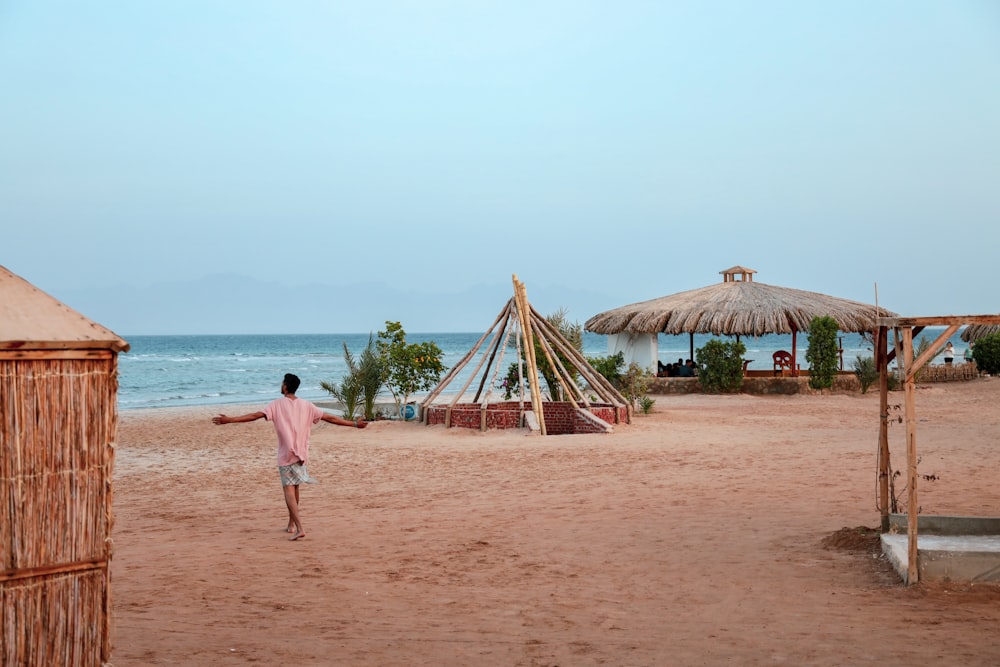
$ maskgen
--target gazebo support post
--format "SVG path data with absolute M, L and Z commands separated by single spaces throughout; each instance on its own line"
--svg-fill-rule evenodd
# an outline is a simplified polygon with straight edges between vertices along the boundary
M 792 364 L 791 375 L 794 377 L 798 377 L 797 348 L 797 329 L 792 327 Z

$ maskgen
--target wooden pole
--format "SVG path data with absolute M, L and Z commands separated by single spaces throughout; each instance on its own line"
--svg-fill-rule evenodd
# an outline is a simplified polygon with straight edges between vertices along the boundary
M 419 405 L 421 412 L 420 418 L 427 424 L 427 414 L 424 410 L 448 385 L 479 349 L 482 344 L 501 320 L 508 315 L 513 304 L 513 298 L 507 302 L 507 303 L 493 323 L 476 343 L 452 369 L 447 373 L 445 377 L 424 399 Z
M 558 377 L 560 382 L 564 385 L 564 392 L 575 410 L 580 408 L 575 399 L 574 392 L 582 398 L 582 394 L 573 382 L 568 372 L 559 359 L 558 355 L 554 355 L 549 342 L 545 336 L 540 336 L 539 339 L 541 346 L 550 366 Z
M 793 328 L 792 333 L 792 362 L 791 375 L 794 377 L 798 377 L 799 373 L 798 369 L 797 356 L 797 329 Z
M 907 450 L 908 506 L 908 553 L 907 584 L 912 585 L 918 583 L 919 577 L 917 565 L 918 550 L 917 546 L 918 528 L 917 461 L 915 403 L 915 373 L 912 369 L 913 362 L 912 327 L 902 327 L 902 335 L 905 376 L 904 388 L 905 392 L 905 417 Z
M 509 321 L 509 316 L 498 329 L 491 347 L 490 355 L 474 398 L 473 402 L 479 402 L 481 396 L 491 369 L 497 354 L 498 350 L 502 350 L 502 347 L 506 341 L 505 335 Z
M 888 371 L 887 348 L 887 328 L 881 325 L 874 331 L 875 359 L 879 374 L 880 412 L 878 460 L 879 504 L 881 532 L 886 533 L 890 530 L 889 511 L 889 482 L 891 473 L 890 456 L 888 441 Z
M 544 418 L 542 401 L 540 393 L 538 372 L 531 324 L 530 307 L 528 303 L 524 284 L 520 282 L 515 274 L 513 279 L 517 309 L 525 345 L 524 354 L 528 362 L 528 374 L 533 408 L 539 427 L 541 435 L 547 435 Z

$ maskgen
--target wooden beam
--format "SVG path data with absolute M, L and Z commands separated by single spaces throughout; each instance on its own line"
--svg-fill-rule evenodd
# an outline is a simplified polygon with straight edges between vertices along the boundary
M 984 324 L 989 325 L 1000 324 L 1000 313 L 990 315 L 970 315 L 958 316 L 954 315 L 923 317 L 878 318 L 876 323 L 880 326 L 895 327 L 932 326 L 946 326 L 954 324 L 959 326 L 973 324 Z
M 959 328 L 959 324 L 953 324 L 947 327 L 945 331 L 937 337 L 917 359 L 907 366 L 906 374 L 908 379 L 915 376 L 918 371 L 929 361 L 936 356 L 938 350 L 942 343 L 953 335 Z M 910 335 L 911 345 L 914 333 L 913 335 L 912 331 Z

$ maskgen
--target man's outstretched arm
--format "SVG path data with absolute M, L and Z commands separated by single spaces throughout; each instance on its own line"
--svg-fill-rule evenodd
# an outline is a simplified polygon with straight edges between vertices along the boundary
M 367 426 L 368 422 L 362 419 L 354 420 L 355 421 L 347 420 L 327 413 L 322 417 L 322 421 L 338 425 L 360 428 L 364 428 Z
M 251 422 L 265 417 L 264 412 L 256 412 L 234 417 L 230 417 L 222 414 L 220 414 L 212 418 L 212 422 L 217 425 L 233 423 Z

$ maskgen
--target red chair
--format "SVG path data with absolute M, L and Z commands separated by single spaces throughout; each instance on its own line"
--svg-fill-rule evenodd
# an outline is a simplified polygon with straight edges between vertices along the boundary
M 786 370 L 791 374 L 792 368 L 792 355 L 788 352 L 783 350 L 779 350 L 772 355 L 773 359 L 773 368 L 775 376 L 784 375 Z

